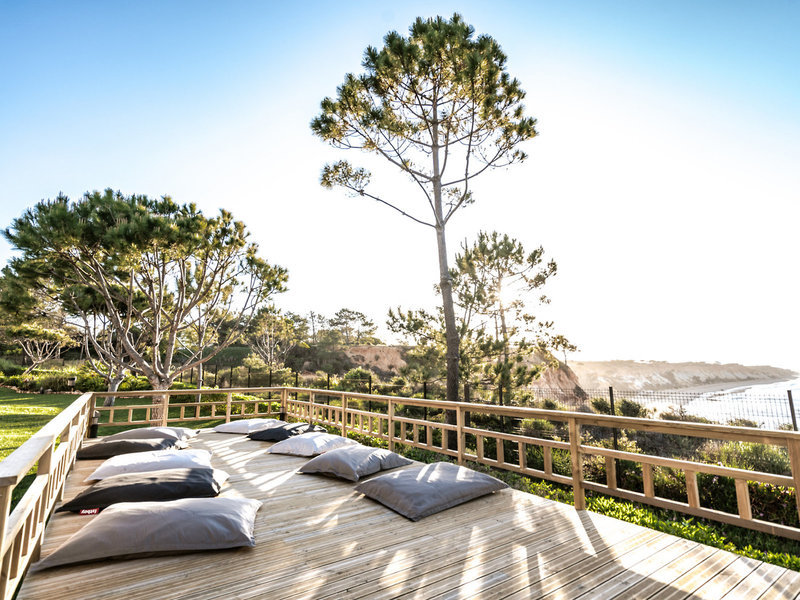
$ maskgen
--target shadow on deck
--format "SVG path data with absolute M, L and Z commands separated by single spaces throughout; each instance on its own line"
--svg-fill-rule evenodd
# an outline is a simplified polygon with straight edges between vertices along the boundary
M 222 495 L 256 498 L 264 501 L 256 522 L 256 548 L 96 563 L 52 569 L 27 576 L 19 593 L 19 600 L 190 598 L 194 600 L 241 598 L 565 598 L 794 598 L 800 590 L 800 573 L 774 566 L 514 490 L 504 490 L 413 523 L 353 491 L 354 484 L 295 472 L 305 459 L 264 453 L 269 444 L 251 441 L 242 436 L 203 432 L 192 441 L 192 447 L 212 450 L 214 466 L 232 474 Z M 46 556 L 92 517 L 58 513 L 49 523 L 41 555 Z M 64 499 L 70 499 L 87 485 L 82 481 L 100 461 L 78 461 L 68 479 Z

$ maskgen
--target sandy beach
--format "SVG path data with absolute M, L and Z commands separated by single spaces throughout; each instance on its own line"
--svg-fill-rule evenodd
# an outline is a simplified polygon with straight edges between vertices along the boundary
M 781 378 L 777 379 L 760 379 L 748 381 L 719 382 L 710 384 L 687 387 L 669 389 L 663 391 L 691 393 L 703 393 L 723 391 L 728 392 L 742 392 L 755 386 L 764 385 L 771 385 L 783 382 L 790 383 L 796 380 L 788 378 Z

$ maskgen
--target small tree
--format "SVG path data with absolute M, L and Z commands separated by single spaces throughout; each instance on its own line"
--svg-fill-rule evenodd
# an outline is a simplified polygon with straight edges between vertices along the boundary
M 267 367 L 276 369 L 283 368 L 288 354 L 296 347 L 309 347 L 305 340 L 308 335 L 308 327 L 305 319 L 292 313 L 284 314 L 273 305 L 259 309 L 250 326 L 247 337 L 251 347 Z
M 430 212 L 429 217 L 420 216 L 393 197 L 368 191 L 370 172 L 341 161 L 324 167 L 321 182 L 324 187 L 340 186 L 353 194 L 376 200 L 415 222 L 433 229 L 436 236 L 443 318 L 445 323 L 448 401 L 458 400 L 459 342 L 445 234 L 448 222 L 458 210 L 472 201 L 471 181 L 485 171 L 523 160 L 526 156 L 516 146 L 536 135 L 535 120 L 523 115 L 524 92 L 505 70 L 506 57 L 495 40 L 485 34 L 474 38 L 474 29 L 457 14 L 450 19 L 416 19 L 407 38 L 393 31 L 385 36 L 383 49 L 367 47 L 362 64 L 367 72 L 359 76 L 347 74 L 335 97 L 321 102 L 321 114 L 310 123 L 314 133 L 337 148 L 360 149 L 378 155 L 407 176 Z
M 22 254 L 11 261 L 12 268 L 33 288 L 61 302 L 67 311 L 75 315 L 93 346 L 101 345 L 96 329 L 88 325 L 97 314 L 107 319 L 125 354 L 156 390 L 167 390 L 182 372 L 198 367 L 239 338 L 249 324 L 256 307 L 272 294 L 283 290 L 286 270 L 270 265 L 257 256 L 257 246 L 248 242 L 244 225 L 223 209 L 218 217 L 207 218 L 193 205 L 177 205 L 167 196 L 155 201 L 143 196 L 125 196 L 108 190 L 88 194 L 75 203 L 63 196 L 36 204 L 6 230 L 4 235 Z M 154 422 L 162 417 L 156 408 L 151 412 Z M 85 302 L 88 293 L 101 300 Z M 211 352 L 203 351 L 213 344 Z
M 337 330 L 341 333 L 346 345 L 357 344 L 372 344 L 381 343 L 375 336 L 377 328 L 373 321 L 367 318 L 365 314 L 348 308 L 342 308 L 335 313 L 328 321 L 328 326 L 333 329 Z
M 541 370 L 540 366 L 531 364 L 527 359 L 536 351 L 548 355 L 552 347 L 550 333 L 551 323 L 541 321 L 528 312 L 532 299 L 540 303 L 550 302 L 544 294 L 532 297 L 558 269 L 554 261 L 544 262 L 542 247 L 528 254 L 519 241 L 504 234 L 480 232 L 476 241 L 470 245 L 465 243 L 456 259 L 456 267 L 453 274 L 459 298 L 469 318 L 479 320 L 472 325 L 479 333 L 479 345 L 482 351 L 484 376 L 498 388 L 498 399 L 502 402 L 503 390 L 508 394 L 512 388 L 528 385 Z M 533 339 L 526 339 L 525 333 L 531 334 Z M 567 344 L 566 338 L 559 336 Z
M 528 312 L 533 294 L 536 302 L 547 303 L 547 298 L 538 291 L 557 270 L 554 261 L 544 262 L 542 247 L 527 254 L 521 243 L 507 235 L 480 233 L 475 244 L 464 244 L 452 272 L 458 329 L 461 340 L 459 366 L 461 379 L 483 381 L 505 391 L 507 397 L 513 388 L 528 385 L 549 363 L 554 340 L 569 344 L 565 337 L 551 334 L 552 323 L 540 320 Z M 416 346 L 409 354 L 409 375 L 423 372 L 419 364 L 424 359 L 441 369 L 444 344 L 444 325 L 441 313 L 433 315 L 423 310 L 401 311 L 389 311 L 388 325 L 391 330 L 412 339 Z M 537 362 L 533 357 L 537 352 L 545 362 Z
M 59 305 L 51 301 L 48 296 L 28 288 L 12 269 L 6 266 L 0 276 L 0 333 L 7 343 L 18 346 L 30 362 L 23 375 L 27 374 L 48 360 L 58 357 L 62 348 L 76 345 L 76 330 L 68 325 L 64 314 Z

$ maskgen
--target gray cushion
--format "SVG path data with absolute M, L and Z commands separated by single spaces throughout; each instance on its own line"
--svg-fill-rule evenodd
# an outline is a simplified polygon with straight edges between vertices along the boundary
M 111 506 L 95 517 L 51 554 L 32 566 L 34 571 L 61 565 L 99 560 L 112 557 L 134 557 L 159 553 L 184 553 L 189 551 L 210 550 L 255 545 L 254 524 L 256 513 L 262 503 L 257 500 L 238 498 L 188 498 L 166 502 L 117 503 Z
M 357 445 L 352 445 L 328 451 L 310 460 L 298 470 L 302 473 L 320 473 L 352 481 L 358 481 L 360 477 L 410 464 L 412 461 L 388 450 Z
M 344 446 L 358 444 L 353 440 L 328 433 L 316 432 L 312 432 L 288 438 L 275 444 L 268 449 L 267 453 L 296 455 L 297 456 L 314 456 Z
M 175 438 L 155 438 L 151 439 L 131 439 L 103 440 L 93 444 L 87 444 L 79 450 L 75 456 L 79 459 L 104 459 L 123 454 L 162 450 L 173 448 L 179 449 L 185 446 L 185 442 Z
M 130 429 L 104 437 L 105 441 L 111 440 L 130 439 L 154 439 L 161 438 L 186 439 L 190 438 L 198 434 L 197 430 L 184 427 L 173 427 L 169 426 L 163 427 L 143 427 L 134 429 Z
M 225 471 L 205 468 L 187 468 L 162 470 L 150 472 L 121 474 L 109 477 L 93 485 L 68 502 L 59 507 L 56 512 L 80 512 L 84 514 L 93 514 L 113 504 L 122 502 L 165 501 L 191 497 L 213 497 L 219 494 L 221 487 L 229 476 Z
M 167 469 L 204 467 L 211 468 L 210 458 L 211 454 L 208 450 L 194 449 L 185 450 L 164 450 L 149 452 L 142 452 L 120 455 L 110 458 L 103 462 L 92 474 L 88 476 L 86 480 L 100 480 L 117 474 L 154 471 Z
M 214 432 L 221 433 L 246 434 L 276 425 L 281 425 L 286 424 L 285 421 L 281 421 L 273 418 L 250 418 L 248 419 L 236 420 L 218 425 L 213 430 Z
M 493 477 L 467 468 L 444 462 L 438 462 L 382 475 L 361 483 L 354 489 L 414 521 L 509 486 Z
M 283 424 L 270 427 L 253 432 L 247 435 L 250 439 L 258 441 L 272 441 L 274 442 L 281 441 L 293 436 L 313 432 L 318 432 L 327 433 L 327 430 L 320 426 L 307 423 L 292 423 L 290 424 Z

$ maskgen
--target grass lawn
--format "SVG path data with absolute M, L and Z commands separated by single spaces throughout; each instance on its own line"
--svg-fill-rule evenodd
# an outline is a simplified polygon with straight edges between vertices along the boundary
M 50 394 L 20 393 L 7 388 L 0 387 L 0 460 L 4 459 L 65 408 L 79 398 L 79 394 Z M 215 420 L 171 422 L 170 426 L 183 426 L 193 428 L 201 428 L 212 427 L 225 421 L 223 408 L 223 416 Z M 15 488 L 12 495 L 12 510 L 34 479 L 33 469 Z M 141 398 L 118 398 L 115 406 L 120 406 L 149 404 L 150 400 Z M 109 426 L 100 428 L 99 434 L 103 437 L 131 427 L 127 425 L 117 427 Z M 172 402 L 188 402 L 196 396 L 175 396 Z M 121 410 L 115 416 L 115 421 L 127 419 L 127 411 Z M 134 419 L 144 419 L 144 409 L 134 411 Z M 174 418 L 179 416 L 179 408 L 170 408 L 170 416 Z M 210 407 L 203 406 L 201 412 L 203 416 L 210 415 Z M 108 413 L 102 413 L 102 421 L 107 423 Z M 277 405 L 273 405 L 273 409 L 278 410 Z M 192 414 L 187 410 L 187 416 Z
M 0 459 L 4 458 L 28 439 L 62 410 L 78 399 L 79 395 L 75 394 L 53 394 L 19 393 L 9 389 L 0 387 L 0 444 Z
M 9 389 L 0 387 L 0 446 L 0 460 L 4 459 L 61 411 L 77 399 L 80 395 L 74 394 L 51 394 L 19 393 Z M 34 476 L 29 473 L 14 489 L 12 495 L 12 510 L 32 481 Z

